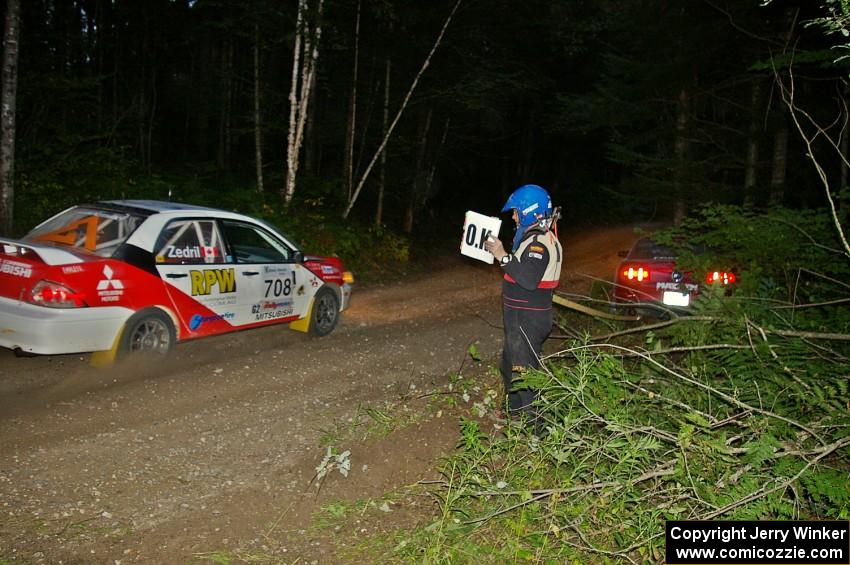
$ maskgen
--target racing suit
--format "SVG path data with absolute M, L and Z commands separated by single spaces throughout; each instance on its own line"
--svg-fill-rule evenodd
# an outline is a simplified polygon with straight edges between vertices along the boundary
M 513 390 L 513 382 L 526 368 L 540 368 L 539 358 L 543 343 L 551 332 L 553 318 L 552 305 L 553 290 L 559 282 L 562 259 L 562 247 L 554 233 L 534 225 L 522 237 L 513 254 L 508 255 L 500 262 L 504 272 L 502 288 L 504 333 L 505 337 L 500 368 L 508 400 L 508 410 L 515 414 L 524 412 L 534 419 L 532 404 L 537 396 L 537 390 Z

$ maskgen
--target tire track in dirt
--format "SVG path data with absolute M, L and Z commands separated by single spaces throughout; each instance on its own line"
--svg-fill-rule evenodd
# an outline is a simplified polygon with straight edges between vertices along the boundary
M 447 373 L 458 369 L 473 342 L 485 360 L 495 359 L 501 347 L 499 273 L 495 267 L 453 257 L 443 268 L 399 283 L 356 288 L 352 305 L 334 334 L 319 340 L 277 326 L 181 344 L 167 367 L 92 370 L 81 356 L 18 359 L 3 350 L 0 363 L 0 558 L 39 563 L 190 562 L 196 552 L 238 548 L 296 559 L 332 560 L 332 552 L 306 532 L 312 512 L 328 500 L 373 497 L 430 472 L 433 459 L 450 450 L 457 438 L 457 420 L 436 417 L 413 392 L 444 387 Z M 373 439 L 352 450 L 350 478 L 330 477 L 318 495 L 310 482 L 324 454 L 321 438 L 352 424 L 360 407 L 403 406 L 429 414 L 385 440 Z M 617 261 L 616 252 L 635 238 L 630 228 L 565 237 L 564 285 L 578 291 L 584 279 L 577 271 L 608 277 Z

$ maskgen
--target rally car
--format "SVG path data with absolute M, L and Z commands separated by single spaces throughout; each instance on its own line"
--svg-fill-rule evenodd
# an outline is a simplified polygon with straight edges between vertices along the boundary
M 681 269 L 677 265 L 677 255 L 671 248 L 658 244 L 649 237 L 639 239 L 629 251 L 619 252 L 624 259 L 620 262 L 615 277 L 613 295 L 614 303 L 621 306 L 639 303 L 659 303 L 665 306 L 680 307 L 688 307 L 700 293 L 700 282 L 694 278 L 694 273 Z M 737 276 L 731 269 L 712 270 L 707 271 L 704 284 L 727 286 L 736 284 Z
M 290 328 L 323 336 L 334 330 L 340 314 L 350 302 L 353 277 L 338 258 L 307 256 L 290 240 L 265 222 L 237 213 L 197 206 L 149 200 L 119 200 L 72 207 L 45 221 L 20 240 L 0 239 L 0 346 L 25 354 L 56 354 L 90 352 L 111 352 L 119 354 L 166 354 L 176 342 L 271 324 L 289 323 Z

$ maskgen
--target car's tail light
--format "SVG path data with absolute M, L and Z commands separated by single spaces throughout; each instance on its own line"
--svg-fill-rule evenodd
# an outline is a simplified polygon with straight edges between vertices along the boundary
M 641 282 L 649 280 L 650 274 L 649 268 L 644 266 L 630 265 L 631 266 L 624 267 L 621 273 L 622 278 L 631 281 L 635 280 Z
M 718 271 L 709 272 L 706 276 L 706 282 L 709 284 L 720 284 L 724 285 L 733 284 L 736 282 L 736 275 L 731 272 Z
M 54 308 L 75 308 L 87 306 L 84 299 L 84 295 L 76 292 L 70 288 L 61 284 L 45 280 L 41 280 L 31 289 L 29 302 L 37 305 Z

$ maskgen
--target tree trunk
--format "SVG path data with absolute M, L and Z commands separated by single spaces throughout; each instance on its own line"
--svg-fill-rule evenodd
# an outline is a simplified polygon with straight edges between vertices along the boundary
M 457 1 L 444 23 L 436 40 L 419 71 L 415 77 L 402 102 L 400 107 L 386 132 L 382 141 L 376 152 L 360 178 L 354 191 L 342 215 L 343 219 L 347 218 L 351 211 L 372 169 L 380 156 L 385 149 L 389 139 L 416 88 L 421 77 L 430 64 L 430 62 L 444 35 L 454 15 L 461 4 L 462 0 Z
M 219 139 L 217 164 L 220 171 L 229 171 L 230 163 L 232 136 L 232 110 L 233 88 L 233 54 L 234 50 L 232 38 L 224 38 L 221 55 L 221 72 L 222 76 L 221 97 L 221 112 L 219 118 Z
M 686 164 L 689 151 L 689 144 L 688 131 L 690 123 L 690 94 L 687 88 L 683 87 L 680 92 L 678 102 L 676 128 L 676 138 L 674 144 L 675 167 L 674 176 L 674 190 L 675 198 L 673 216 L 674 224 L 679 225 L 687 214 L 687 202 L 685 198 L 684 179 L 684 168 Z
M 254 68 L 254 133 L 255 155 L 256 175 L 257 189 L 260 194 L 264 194 L 263 165 L 262 142 L 261 105 L 260 60 L 260 43 L 259 26 L 255 22 L 254 29 L 253 64 Z
M 355 133 L 356 129 L 357 99 L 358 66 L 359 62 L 360 17 L 361 15 L 361 0 L 358 0 L 356 17 L 354 43 L 354 54 L 352 84 L 349 106 L 348 125 L 345 146 L 345 168 L 344 175 L 347 194 L 347 199 L 350 200 L 353 190 L 354 156 Z
M 18 71 L 18 54 L 20 31 L 20 0 L 7 0 L 5 21 L 2 78 L 2 93 L 0 93 L 0 104 L 2 108 L 0 115 L 0 233 L 7 236 L 12 234 L 14 215 L 14 179 L 17 81 Z
M 752 86 L 751 95 L 750 118 L 748 128 L 748 137 L 746 161 L 745 166 L 744 195 L 743 202 L 745 206 L 754 206 L 757 202 L 757 195 L 759 143 L 760 122 L 759 117 L 761 107 L 762 89 L 762 82 L 760 77 L 756 77 L 753 81 Z
M 780 205 L 784 203 L 785 197 L 785 189 L 787 166 L 789 132 L 787 120 L 783 114 L 774 135 L 771 182 L 770 183 L 770 205 Z
M 382 151 L 380 159 L 378 194 L 375 221 L 375 226 L 380 226 L 383 221 L 383 206 L 385 190 L 386 160 L 386 151 Z M 391 60 L 387 57 L 385 68 L 384 99 L 383 105 L 382 128 L 382 135 L 386 136 L 388 129 L 389 101 L 390 89 L 391 67 Z
M 844 135 L 841 135 L 839 147 L 840 157 L 840 179 L 839 192 L 848 187 L 848 151 L 850 151 L 850 142 L 848 142 L 848 125 L 850 125 L 850 115 L 845 112 L 843 119 L 843 125 Z M 844 89 L 844 98 L 846 99 L 850 93 L 850 86 L 845 84 Z
M 426 174 L 424 169 L 425 157 L 427 149 L 430 128 L 433 112 L 432 108 L 429 108 L 420 124 L 419 135 L 419 147 L 416 157 L 405 216 L 404 228 L 404 232 L 408 234 L 412 233 L 420 196 L 424 191 L 424 184 L 426 181 Z
M 299 0 L 293 56 L 292 83 L 289 97 L 290 105 L 290 118 L 287 149 L 287 172 L 282 194 L 286 207 L 291 203 L 295 190 L 295 181 L 299 165 L 299 154 L 303 139 L 305 125 L 318 55 L 318 47 L 321 34 L 321 23 L 323 0 L 318 0 L 316 21 L 311 27 L 307 15 L 307 0 Z

